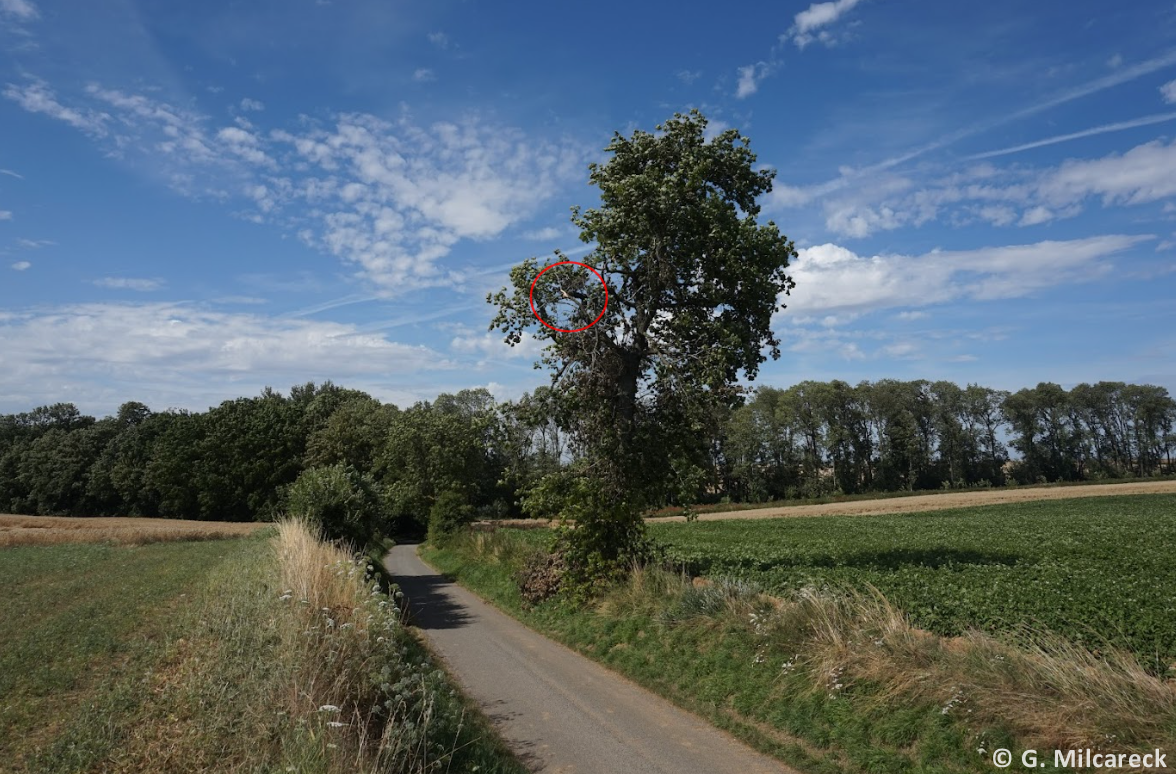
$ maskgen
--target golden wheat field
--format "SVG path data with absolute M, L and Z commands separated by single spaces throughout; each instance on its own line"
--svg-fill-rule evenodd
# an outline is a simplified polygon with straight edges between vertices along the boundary
M 95 542 L 122 544 L 139 544 L 183 540 L 207 540 L 245 536 L 270 525 L 264 523 L 248 522 L 243 523 L 121 517 L 106 517 L 84 518 L 0 514 L 0 547 Z

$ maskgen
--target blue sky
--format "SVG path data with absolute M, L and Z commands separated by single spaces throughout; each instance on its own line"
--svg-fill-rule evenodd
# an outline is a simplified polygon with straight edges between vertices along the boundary
M 595 202 L 586 171 L 616 130 L 649 129 L 677 111 L 700 107 L 718 130 L 732 125 L 749 136 L 762 164 L 779 170 L 763 209 L 801 249 L 792 271 L 798 285 L 775 321 L 785 354 L 762 369 L 758 382 L 782 386 L 804 379 L 942 378 L 1003 388 L 1112 379 L 1176 386 L 1176 9 L 1172 2 L 944 3 L 932 0 L 747 3 L 725 12 L 710 4 L 592 4 L 274 0 L 250 3 L 0 1 L 0 412 L 67 399 L 102 415 L 126 400 L 197 409 L 271 386 L 329 379 L 401 404 L 479 385 L 506 399 L 544 382 L 532 340 L 513 350 L 488 333 L 487 293 L 504 285 L 510 264 L 557 249 L 583 254 L 567 210 Z

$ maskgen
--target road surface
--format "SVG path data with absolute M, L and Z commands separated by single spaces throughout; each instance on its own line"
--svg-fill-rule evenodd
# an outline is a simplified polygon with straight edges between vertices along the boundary
M 531 630 L 435 572 L 417 557 L 415 545 L 396 545 L 384 562 L 409 600 L 414 620 L 465 691 L 490 719 L 500 734 L 530 769 L 537 772 L 573 774 L 796 774 L 793 770 L 754 751 L 703 720 L 680 709 L 592 661 Z

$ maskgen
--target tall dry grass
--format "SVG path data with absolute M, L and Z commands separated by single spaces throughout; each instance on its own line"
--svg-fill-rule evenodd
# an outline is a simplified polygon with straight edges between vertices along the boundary
M 521 772 L 507 753 L 466 710 L 452 686 L 403 624 L 400 608 L 369 575 L 366 561 L 327 541 L 300 521 L 278 522 L 272 541 L 247 541 L 242 552 L 231 554 L 212 574 L 206 588 L 190 608 L 181 608 L 183 638 L 169 645 L 169 655 L 145 683 L 152 697 L 148 710 L 109 767 L 112 772 L 165 771 L 174 773 L 292 771 L 302 774 L 420 774 L 449 771 Z
M 320 747 L 310 746 L 310 759 L 293 762 L 299 769 L 321 759 L 325 772 L 402 772 L 416 774 L 467 767 L 480 771 L 516 771 L 515 764 L 477 718 L 467 717 L 467 710 L 442 672 L 434 667 L 424 649 L 404 627 L 399 592 L 389 599 L 374 581 L 365 560 L 325 540 L 301 520 L 279 522 L 275 542 L 283 594 L 292 625 L 283 627 L 283 650 L 293 654 L 291 677 L 283 700 L 291 716 L 308 720 L 303 727 L 321 729 L 306 738 L 330 741 Z
M 753 584 L 733 579 L 702 580 L 654 568 L 634 568 L 627 580 L 597 602 L 597 610 L 606 615 L 635 610 L 654 615 L 669 627 L 719 619 L 748 632 L 760 647 L 756 659 L 775 660 L 783 673 L 806 669 L 813 691 L 852 694 L 855 700 L 898 709 L 919 703 L 939 705 L 943 715 L 959 719 L 972 728 L 1002 727 L 1026 748 L 1049 749 L 1091 748 L 1124 753 L 1176 747 L 1176 682 L 1149 673 L 1131 653 L 1108 648 L 1098 652 L 1051 634 L 1023 631 L 1002 639 L 974 630 L 960 637 L 943 637 L 916 627 L 876 589 L 804 589 L 787 599 L 768 595 Z M 470 542 L 488 558 L 511 551 L 491 536 Z M 853 694 L 854 684 L 869 684 L 869 692 Z

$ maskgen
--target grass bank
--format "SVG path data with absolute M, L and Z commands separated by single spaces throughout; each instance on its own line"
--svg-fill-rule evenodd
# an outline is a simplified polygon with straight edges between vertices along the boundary
M 0 753 L 5 769 L 18 772 L 261 771 L 342 772 L 523 771 L 400 623 L 398 606 L 366 577 L 366 564 L 319 540 L 295 523 L 272 532 L 244 539 L 142 545 L 78 544 L 0 549 L 0 581 L 7 597 L 0 613 Z
M 1155 624 L 1157 633 L 1144 643 L 1172 647 L 1170 565 L 1160 553 L 1169 540 L 1176 497 L 1148 497 L 1024 504 L 911 516 L 659 525 L 653 532 L 678 559 L 705 573 L 701 579 L 666 570 L 639 570 L 588 609 L 554 602 L 524 610 L 512 577 L 530 553 L 543 548 L 545 532 L 506 530 L 462 536 L 441 550 L 430 548 L 424 558 L 524 621 L 808 772 L 990 772 L 992 750 L 1092 748 L 1107 751 L 1176 750 L 1176 691 L 1172 682 L 1148 667 L 1157 660 L 1121 647 L 1132 640 L 1105 636 L 1096 630 L 1112 612 L 1128 623 Z M 944 632 L 931 632 L 895 600 L 906 589 L 919 589 Z M 1061 596 L 1077 598 L 1060 633 L 1040 621 L 1058 600 L 1047 591 L 1055 583 Z

